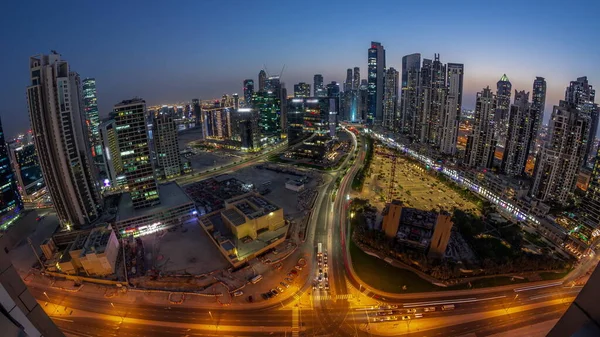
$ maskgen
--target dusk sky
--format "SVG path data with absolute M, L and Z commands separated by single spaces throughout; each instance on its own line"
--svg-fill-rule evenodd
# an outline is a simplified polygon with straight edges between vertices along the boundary
M 380 41 L 386 49 L 387 66 L 401 70 L 401 57 L 418 51 L 425 58 L 433 58 L 434 53 L 440 53 L 442 62 L 463 63 L 465 68 L 463 108 L 473 108 L 476 92 L 488 85 L 493 88 L 503 73 L 507 74 L 515 89 L 530 91 L 535 76 L 545 76 L 548 86 L 545 120 L 549 117 L 552 108 L 564 95 L 564 88 L 579 76 L 587 76 L 591 84 L 600 89 L 599 1 L 558 2 L 541 0 L 527 1 L 456 1 L 452 2 L 440 1 L 283 1 L 279 0 L 237 1 L 202 0 L 192 1 L 4 1 L 0 8 L 0 38 L 3 79 L 0 83 L 0 114 L 6 134 L 11 137 L 29 128 L 25 94 L 29 79 L 28 57 L 57 50 L 82 77 L 96 77 L 100 115 L 105 117 L 116 102 L 136 96 L 146 99 L 149 105 L 219 97 L 223 94 L 242 93 L 242 80 L 256 77 L 265 64 L 270 74 L 278 73 L 285 63 L 282 79 L 291 94 L 294 84 L 302 81 L 312 83 L 314 73 L 323 73 L 326 82 L 344 80 L 346 68 L 360 66 L 361 78 L 366 78 L 367 52 L 371 41 Z

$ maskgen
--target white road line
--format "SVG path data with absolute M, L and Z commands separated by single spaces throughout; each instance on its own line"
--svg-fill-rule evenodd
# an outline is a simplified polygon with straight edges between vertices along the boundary
M 403 304 L 403 308 L 420 307 L 424 306 L 443 305 L 448 304 L 469 303 L 478 302 L 497 299 L 506 298 L 506 295 L 493 297 L 485 298 L 480 298 L 482 299 L 473 298 L 457 299 L 442 301 L 420 302 L 409 303 Z

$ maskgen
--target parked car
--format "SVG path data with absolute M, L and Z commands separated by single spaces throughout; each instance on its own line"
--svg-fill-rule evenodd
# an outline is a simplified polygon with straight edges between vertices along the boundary
M 280 282 L 280 286 L 281 285 L 286 288 L 289 288 L 289 284 L 288 284 L 284 282 Z
M 242 296 L 243 295 L 243 291 L 239 290 L 233 293 L 234 297 Z
M 266 300 L 270 297 L 265 293 L 264 293 L 262 294 L 261 295 L 264 300 Z
M 280 293 L 284 292 L 284 288 L 278 286 L 276 289 L 277 289 L 279 293 Z

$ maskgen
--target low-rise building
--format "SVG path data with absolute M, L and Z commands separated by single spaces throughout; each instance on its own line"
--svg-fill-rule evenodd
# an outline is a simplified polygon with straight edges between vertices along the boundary
M 190 198 L 175 181 L 158 185 L 158 191 L 161 197 L 161 203 L 150 207 L 141 208 L 137 209 L 133 207 L 133 203 L 129 192 L 123 193 L 119 202 L 118 211 L 114 225 L 120 236 L 127 236 L 131 235 L 136 236 L 152 233 L 176 225 L 178 225 L 192 218 L 197 214 L 194 202 Z
M 383 212 L 383 220 L 382 229 L 385 233 L 387 237 L 395 239 L 402 244 L 408 247 L 418 251 L 424 252 L 428 250 L 428 256 L 432 258 L 443 258 L 449 241 L 453 224 L 450 213 L 445 212 L 439 213 L 412 208 L 404 207 L 402 202 L 394 199 L 391 203 L 387 204 Z
M 290 180 L 285 183 L 286 190 L 287 189 L 297 192 L 304 190 L 305 186 L 303 182 L 298 180 Z
M 225 201 L 225 208 L 208 214 L 200 218 L 201 226 L 210 236 L 223 254 L 233 266 L 237 266 L 241 264 L 247 259 L 254 257 L 274 247 L 284 241 L 286 236 L 288 227 L 283 215 L 283 209 L 272 203 L 256 193 L 248 193 Z

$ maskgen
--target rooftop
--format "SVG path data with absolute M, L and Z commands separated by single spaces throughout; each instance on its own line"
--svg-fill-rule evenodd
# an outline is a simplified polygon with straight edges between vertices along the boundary
M 88 252 L 90 251 L 98 253 L 103 253 L 107 245 L 111 235 L 113 231 L 111 227 L 107 225 L 108 226 L 96 228 L 91 232 L 85 245 L 85 251 Z
M 246 222 L 244 217 L 235 210 L 237 209 L 228 209 L 223 211 L 222 210 L 222 215 L 226 217 L 233 225 L 238 226 L 242 225 Z
M 139 209 L 134 209 L 130 193 L 128 192 L 122 194 L 118 206 L 118 211 L 116 221 L 119 222 L 131 219 L 143 217 L 167 210 L 186 204 L 194 203 L 175 181 L 169 183 L 158 185 L 160 200 L 160 204 L 150 207 Z

